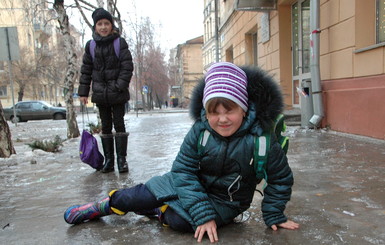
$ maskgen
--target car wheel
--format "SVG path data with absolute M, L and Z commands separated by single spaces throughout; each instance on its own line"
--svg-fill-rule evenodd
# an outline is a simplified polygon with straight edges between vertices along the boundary
M 57 113 L 59 114 L 55 114 L 54 116 L 54 120 L 61 120 L 65 118 L 63 114 Z

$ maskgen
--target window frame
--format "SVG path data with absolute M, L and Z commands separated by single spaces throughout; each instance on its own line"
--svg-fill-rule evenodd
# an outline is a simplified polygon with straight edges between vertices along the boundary
M 385 43 L 385 0 L 376 0 L 376 44 L 383 43 Z M 380 35 L 381 30 L 382 28 L 383 35 Z M 381 16 L 381 8 L 383 9 L 382 14 Z M 380 24 L 383 23 L 382 25 Z
M 0 85 L 0 97 L 3 98 L 8 96 L 8 86 L 6 85 Z

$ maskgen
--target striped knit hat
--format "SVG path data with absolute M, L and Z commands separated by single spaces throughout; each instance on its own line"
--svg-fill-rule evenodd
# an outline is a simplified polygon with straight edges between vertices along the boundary
M 234 64 L 227 62 L 220 62 L 212 65 L 207 72 L 205 78 L 205 84 L 203 100 L 203 104 L 206 108 L 206 104 L 210 99 L 218 97 L 226 98 L 238 104 L 246 113 L 248 109 L 247 77 L 245 72 Z

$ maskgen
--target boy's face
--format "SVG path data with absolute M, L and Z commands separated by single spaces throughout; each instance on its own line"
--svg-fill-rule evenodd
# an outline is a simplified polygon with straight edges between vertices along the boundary
M 96 23 L 95 28 L 95 30 L 100 36 L 105 37 L 111 34 L 112 32 L 112 24 L 109 20 L 105 19 L 101 19 Z
M 206 117 L 207 117 L 210 126 L 214 130 L 219 134 L 224 137 L 230 136 L 236 132 L 242 124 L 245 113 L 242 108 L 238 106 L 233 109 L 228 110 L 220 103 L 215 110 L 211 113 L 207 113 Z

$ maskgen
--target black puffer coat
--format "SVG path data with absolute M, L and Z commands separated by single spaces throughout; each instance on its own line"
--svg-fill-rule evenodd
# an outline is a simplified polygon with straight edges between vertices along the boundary
M 264 72 L 255 68 L 242 68 L 246 73 L 248 81 L 249 106 L 247 114 L 240 128 L 231 137 L 223 137 L 215 132 L 210 126 L 206 118 L 206 113 L 202 103 L 204 84 L 203 79 L 195 89 L 190 106 L 190 113 L 195 122 L 186 136 L 173 165 L 171 172 L 159 177 L 154 177 L 145 184 L 159 200 L 163 200 L 195 227 L 214 219 L 220 225 L 229 223 L 238 215 L 249 208 L 252 201 L 256 186 L 262 179 L 257 179 L 253 166 L 249 165 L 254 155 L 254 135 L 261 135 L 263 131 L 271 127 L 273 121 L 283 109 L 283 99 L 278 86 L 274 80 Z M 266 172 L 268 184 L 264 191 L 265 195 L 262 204 L 263 217 L 267 227 L 287 221 L 284 211 L 286 204 L 290 199 L 293 182 L 293 176 L 284 153 L 276 139 L 272 138 Z M 198 154 L 198 144 L 200 135 L 203 130 L 208 130 L 211 134 L 204 148 L 203 154 Z
M 130 99 L 129 90 L 129 86 L 133 71 L 133 66 L 132 57 L 125 40 L 116 33 L 103 38 L 94 32 L 93 37 L 96 43 L 95 52 L 95 58 L 93 59 L 90 52 L 90 41 L 87 42 L 83 59 L 83 63 L 81 70 L 80 84 L 78 90 L 79 97 L 88 97 L 92 83 L 92 93 L 91 102 L 98 104 L 110 105 L 126 103 Z M 118 58 L 115 52 L 113 42 L 116 38 L 120 38 L 120 49 L 119 56 Z

